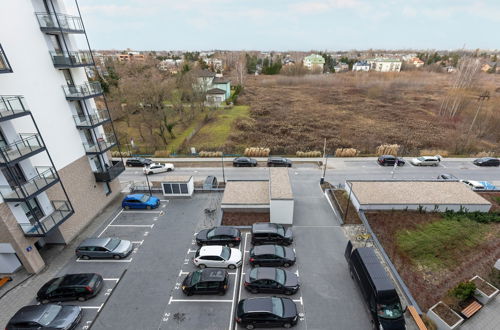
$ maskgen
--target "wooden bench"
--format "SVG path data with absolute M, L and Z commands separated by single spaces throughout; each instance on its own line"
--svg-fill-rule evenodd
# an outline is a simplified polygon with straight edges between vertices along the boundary
M 8 276 L 3 276 L 5 277 L 0 278 L 0 287 L 2 287 L 8 282 L 12 280 L 12 278 Z
M 428 330 L 420 316 L 416 310 L 414 306 L 408 306 L 407 308 L 415 322 L 419 329 L 420 330 Z
M 482 308 L 482 305 L 476 301 L 474 301 L 461 311 L 461 315 L 462 313 L 467 319 L 474 315 L 474 314 Z

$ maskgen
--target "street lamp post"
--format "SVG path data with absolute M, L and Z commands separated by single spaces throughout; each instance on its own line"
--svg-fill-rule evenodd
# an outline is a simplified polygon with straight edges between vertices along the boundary
M 145 174 L 148 188 L 150 196 L 152 196 L 152 193 L 149 181 L 148 174 Z
M 222 163 L 222 167 L 223 181 L 225 184 L 225 177 L 224 162 L 224 154 L 222 151 L 222 157 L 221 155 Z

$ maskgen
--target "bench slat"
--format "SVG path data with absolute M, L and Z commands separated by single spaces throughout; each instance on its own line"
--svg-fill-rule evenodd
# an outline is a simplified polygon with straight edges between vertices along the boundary
M 408 306 L 408 309 L 415 322 L 419 329 L 420 330 L 427 330 L 427 328 L 424 323 L 420 316 L 417 312 L 414 306 Z

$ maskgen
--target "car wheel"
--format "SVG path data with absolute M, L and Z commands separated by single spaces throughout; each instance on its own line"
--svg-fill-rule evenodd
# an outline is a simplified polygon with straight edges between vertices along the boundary
M 254 325 L 250 324 L 247 324 L 246 327 L 246 329 L 254 329 Z
M 146 208 L 147 210 L 151 210 L 151 206 L 147 205 L 149 206 L 146 206 Z
M 289 267 L 292 265 L 290 263 L 286 262 L 282 265 L 285 267 Z
M 284 323 L 283 326 L 285 328 L 291 328 L 292 325 L 289 323 Z
M 129 206 L 125 206 L 124 209 L 129 210 L 131 208 Z
M 287 290 L 283 293 L 286 295 L 291 295 L 295 292 L 288 290 Z
M 114 255 L 113 258 L 113 259 L 117 260 L 120 259 L 120 256 L 118 255 Z
M 193 293 L 189 291 L 187 292 L 186 293 L 187 296 L 192 296 L 193 294 Z
M 77 298 L 78 301 L 83 302 L 87 299 L 86 298 L 82 296 L 81 296 Z
M 172 169 L 170 168 L 168 168 L 167 171 L 168 172 L 172 171 Z
M 204 264 L 200 264 L 199 267 L 199 268 L 203 269 L 206 268 L 206 265 Z
M 259 293 L 259 290 L 255 288 L 253 288 L 249 291 L 251 291 L 251 293 L 255 294 Z
M 40 301 L 42 305 L 43 304 L 48 304 L 50 301 L 48 299 L 44 299 Z
M 81 259 L 85 260 L 89 260 L 91 258 L 89 256 L 85 255 L 83 255 L 82 257 L 81 255 Z
M 153 174 L 153 172 L 148 172 L 147 175 L 149 175 Z
M 228 266 L 228 269 L 232 269 L 231 270 L 236 268 L 236 266 L 232 264 Z

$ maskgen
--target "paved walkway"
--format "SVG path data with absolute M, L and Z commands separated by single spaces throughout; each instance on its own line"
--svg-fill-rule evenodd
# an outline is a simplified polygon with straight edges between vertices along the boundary
M 494 330 L 500 328 L 500 299 L 497 294 L 497 296 L 495 299 L 486 305 L 473 316 L 462 325 L 460 329 L 469 330 Z
M 20 308 L 33 302 L 37 292 L 41 287 L 44 284 L 55 276 L 71 258 L 75 258 L 74 252 L 76 247 L 82 239 L 91 235 L 108 219 L 114 214 L 121 203 L 121 196 L 119 195 L 116 199 L 105 208 L 104 212 L 99 215 L 83 232 L 68 245 L 58 245 L 52 246 L 51 250 L 42 254 L 47 265 L 43 271 L 28 278 L 27 274 L 24 270 L 20 271 L 13 275 L 13 284 L 19 284 L 15 287 L 10 286 L 10 290 L 4 296 L 0 298 L 0 327 L 5 326 L 9 320 Z

